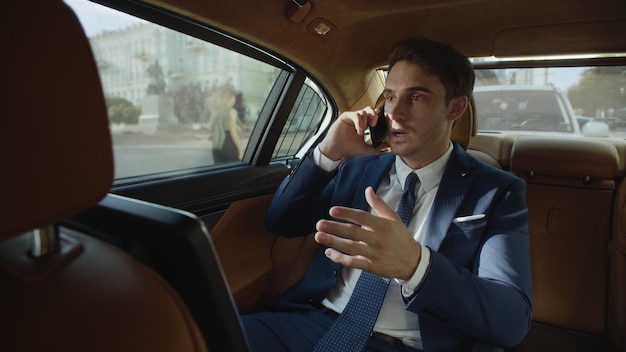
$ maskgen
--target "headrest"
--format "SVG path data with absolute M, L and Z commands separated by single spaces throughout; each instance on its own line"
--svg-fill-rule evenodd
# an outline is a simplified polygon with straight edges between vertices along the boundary
M 560 138 L 522 136 L 518 138 L 512 146 L 511 159 L 511 171 L 522 173 L 532 172 L 537 174 L 566 177 L 579 178 L 589 177 L 599 179 L 607 179 L 612 180 L 617 174 L 619 158 L 615 146 L 607 142 L 585 138 Z
M 462 115 L 457 119 L 452 129 L 451 135 L 451 139 L 459 143 L 463 149 L 467 150 L 468 148 L 471 137 L 476 135 L 475 118 L 475 110 L 473 100 L 473 98 L 469 98 L 468 105 L 466 109 Z
M 0 222 L 0 240 L 56 222 L 94 205 L 105 196 L 111 186 L 113 178 L 112 145 L 103 93 L 96 66 L 89 43 L 76 16 L 61 0 L 39 2 L 34 6 L 22 1 L 0 1 L 0 12 L 4 15 L 0 25 L 0 38 L 4 49 L 0 59 L 3 93 L 0 97 L 4 121 L 0 136 L 3 168 L 0 179 L 3 188 L 1 200 L 2 218 Z

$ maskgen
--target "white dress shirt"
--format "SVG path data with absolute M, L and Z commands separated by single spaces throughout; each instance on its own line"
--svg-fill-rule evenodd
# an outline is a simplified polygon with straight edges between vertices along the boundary
M 397 209 L 401 199 L 406 178 L 409 173 L 414 172 L 418 175 L 420 182 L 416 190 L 417 196 L 417 203 L 413 211 L 413 216 L 408 227 L 415 240 L 419 242 L 423 235 L 423 230 L 437 192 L 446 165 L 452 152 L 452 142 L 446 151 L 439 159 L 421 169 L 413 170 L 398 157 L 375 193 L 393 209 Z M 423 350 L 420 334 L 418 315 L 405 309 L 405 298 L 412 296 L 421 283 L 427 272 L 430 264 L 430 250 L 422 244 L 422 254 L 415 273 L 408 281 L 391 280 L 387 293 L 373 330 L 401 339 L 406 345 Z M 362 270 L 344 267 L 336 285 L 322 302 L 324 306 L 339 313 L 345 308 Z M 320 152 L 316 147 L 313 153 L 313 161 L 319 166 L 328 171 L 336 169 L 340 162 L 330 160 Z M 375 215 L 375 210 L 369 210 Z

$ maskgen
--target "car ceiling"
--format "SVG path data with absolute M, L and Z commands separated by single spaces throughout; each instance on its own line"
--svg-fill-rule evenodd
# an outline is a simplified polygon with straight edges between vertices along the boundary
M 414 0 L 373 1 L 369 0 L 312 0 L 305 6 L 299 9 L 292 0 L 266 0 L 260 1 L 238 0 L 219 1 L 207 0 L 147 0 L 152 4 L 175 11 L 260 45 L 296 63 L 320 81 L 329 90 L 340 110 L 350 108 L 367 90 L 373 68 L 386 65 L 389 49 L 394 41 L 417 35 L 449 43 L 471 57 L 512 57 L 534 55 L 577 54 L 626 52 L 626 0 L 591 1 L 587 0 L 565 1 L 557 0 Z M 308 29 L 321 19 L 334 28 L 326 37 L 320 37 Z

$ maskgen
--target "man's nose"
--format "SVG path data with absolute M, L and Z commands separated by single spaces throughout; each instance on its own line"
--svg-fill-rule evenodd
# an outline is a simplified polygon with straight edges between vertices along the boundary
M 395 103 L 393 104 L 386 104 L 385 107 L 385 111 L 388 115 L 389 118 L 394 121 L 400 121 L 404 119 L 403 116 L 402 109 L 398 106 L 400 105 Z

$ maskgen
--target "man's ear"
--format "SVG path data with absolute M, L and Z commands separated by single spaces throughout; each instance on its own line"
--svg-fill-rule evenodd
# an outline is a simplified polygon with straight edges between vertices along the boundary
M 469 99 L 465 96 L 458 96 L 453 98 L 450 102 L 449 107 L 449 114 L 448 116 L 450 120 L 455 120 L 460 117 L 467 108 Z

